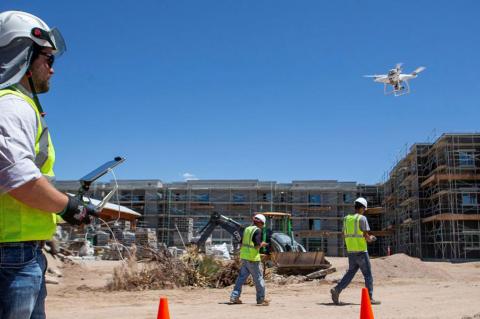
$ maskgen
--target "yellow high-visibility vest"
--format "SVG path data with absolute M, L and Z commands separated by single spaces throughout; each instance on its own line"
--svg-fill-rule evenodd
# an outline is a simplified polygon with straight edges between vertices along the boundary
M 367 251 L 367 243 L 364 237 L 363 232 L 360 228 L 360 217 L 363 215 L 357 214 L 352 215 L 348 215 L 344 217 L 344 225 L 343 229 L 345 241 L 347 248 L 347 252 L 363 252 Z
M 0 196 L 0 242 L 15 242 L 39 240 L 50 240 L 55 231 L 56 227 L 56 213 L 48 213 L 31 207 L 26 205 L 12 197 L 7 192 Z M 41 115 L 37 106 L 31 98 L 14 88 L 0 89 L 0 97 L 10 94 L 18 96 L 27 102 L 35 112 L 38 126 L 35 142 L 35 164 L 44 176 L 50 179 L 54 177 L 53 167 L 55 160 L 55 152 L 46 123 Z
M 259 229 L 257 226 L 251 225 L 253 226 L 249 226 L 244 230 L 240 252 L 240 259 L 242 259 L 250 261 L 254 261 L 256 262 L 261 260 L 260 256 L 259 249 L 254 246 L 253 237 L 256 230 Z

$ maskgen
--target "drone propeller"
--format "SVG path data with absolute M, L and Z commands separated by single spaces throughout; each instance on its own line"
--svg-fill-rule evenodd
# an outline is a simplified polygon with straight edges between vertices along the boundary
M 404 63 L 397 63 L 395 67 L 396 69 L 400 70 L 403 64 Z
M 425 70 L 427 68 L 423 66 L 421 66 L 419 67 L 411 73 L 415 75 Z
M 375 78 L 383 76 L 381 75 L 365 75 L 362 77 L 369 78 Z

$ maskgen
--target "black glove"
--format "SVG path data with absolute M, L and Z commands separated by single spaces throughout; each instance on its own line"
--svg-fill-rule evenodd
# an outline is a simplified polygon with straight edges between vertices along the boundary
M 91 222 L 92 216 L 98 216 L 98 213 L 94 205 L 90 203 L 85 203 L 77 198 L 69 195 L 68 195 L 68 201 L 67 205 L 63 211 L 58 214 L 67 222 L 72 225 L 77 225 L 88 224 Z

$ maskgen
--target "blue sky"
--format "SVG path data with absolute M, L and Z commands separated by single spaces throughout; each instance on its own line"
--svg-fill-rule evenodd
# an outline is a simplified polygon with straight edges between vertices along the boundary
M 50 25 L 60 27 L 69 49 L 56 63 L 51 92 L 41 96 L 57 152 L 57 179 L 77 179 L 100 164 L 120 154 L 128 159 L 116 171 L 119 179 L 160 179 L 164 181 L 179 181 L 187 173 L 201 179 L 255 179 L 285 182 L 307 179 L 334 179 L 364 183 L 377 183 L 406 147 L 416 142 L 424 142 L 444 132 L 479 132 L 480 18 L 480 1 L 326 1 L 242 0 L 94 1 L 19 1 L 1 0 L 0 11 L 16 9 L 36 14 Z M 424 64 L 428 69 L 411 83 L 412 94 L 400 97 L 384 96 L 382 85 L 363 78 L 364 74 L 383 73 L 401 61 L 406 72 Z

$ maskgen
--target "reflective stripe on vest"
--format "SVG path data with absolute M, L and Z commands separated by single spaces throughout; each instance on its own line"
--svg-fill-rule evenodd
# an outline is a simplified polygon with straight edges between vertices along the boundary
M 363 234 L 363 232 L 360 228 L 360 221 L 361 215 L 357 214 L 352 215 L 348 215 L 344 217 L 344 221 L 343 230 L 348 253 L 349 252 L 363 252 L 367 251 L 367 244 Z
M 56 225 L 56 214 L 46 212 L 27 206 L 7 193 L 0 195 L 0 242 L 13 242 L 39 240 L 50 240 L 55 231 Z M 37 132 L 35 142 L 35 157 L 34 162 L 44 176 L 50 179 L 54 177 L 53 167 L 55 159 L 55 153 L 46 122 L 41 116 L 35 103 L 30 97 L 13 88 L 0 90 L 0 97 L 10 94 L 19 97 L 28 103 L 35 112 L 37 121 Z
M 49 141 L 49 136 L 48 127 L 46 123 L 46 122 L 42 116 L 39 117 L 40 120 L 42 132 L 41 131 L 40 136 L 38 139 L 38 143 L 36 146 L 38 145 L 38 150 L 36 149 L 36 153 L 35 162 L 36 166 L 40 168 L 41 167 L 47 162 L 48 158 L 48 150 L 50 142 Z
M 242 241 L 242 245 L 240 251 L 240 259 L 242 259 L 250 261 L 254 261 L 256 262 L 261 260 L 260 256 L 259 249 L 255 247 L 253 240 L 253 237 L 256 230 L 259 229 L 257 226 L 251 225 L 253 226 L 248 226 L 244 231 Z

